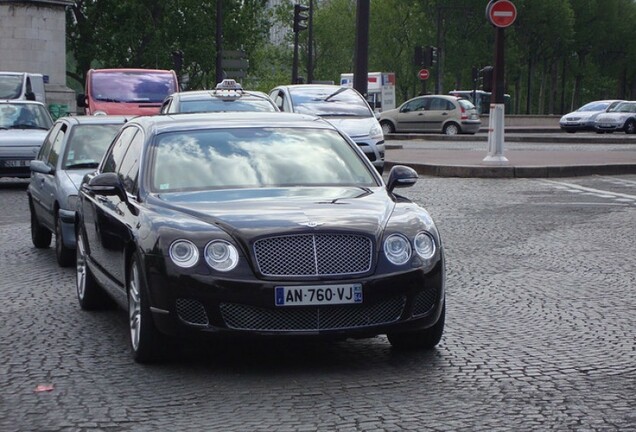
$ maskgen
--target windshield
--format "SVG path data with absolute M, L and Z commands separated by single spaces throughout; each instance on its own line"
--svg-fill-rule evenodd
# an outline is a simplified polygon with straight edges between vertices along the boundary
M 363 159 L 340 134 L 333 130 L 297 128 L 236 128 L 171 132 L 159 135 L 155 142 L 155 150 L 149 164 L 152 191 L 159 192 L 194 190 L 304 186 L 339 186 L 343 185 L 367 187 L 377 186 L 375 179 Z
M 623 113 L 632 112 L 634 111 L 633 106 L 635 105 L 629 102 L 622 102 L 608 109 L 607 112 L 616 112 Z
M 605 111 L 611 103 L 607 102 L 592 102 L 583 106 L 576 111 L 578 111 L 582 112 L 601 111 Z
M 96 168 L 98 164 L 101 160 L 109 145 L 123 124 L 101 124 L 99 125 L 81 125 L 77 126 L 72 129 L 67 142 L 63 164 L 64 169 Z
M 107 102 L 147 102 L 160 103 L 170 94 L 177 91 L 177 84 L 171 72 L 151 72 L 145 71 L 141 72 L 121 71 L 97 71 L 92 73 L 91 88 L 91 97 L 96 100 Z
M 179 112 L 186 113 L 209 112 L 232 111 L 252 111 L 273 112 L 278 110 L 268 101 L 263 99 L 249 98 L 240 97 L 242 98 L 228 99 L 215 98 L 206 100 L 181 101 L 179 109 Z
M 291 91 L 292 102 L 294 106 L 294 112 L 322 116 L 339 116 L 372 117 L 374 116 L 365 100 L 354 90 L 350 88 L 344 87 L 339 88 L 335 86 L 333 87 L 304 88 Z
M 0 75 L 0 99 L 15 99 L 21 96 L 22 90 L 23 77 L 20 75 Z
M 52 120 L 48 112 L 43 105 L 32 103 L 0 103 L 0 128 L 9 129 L 37 129 L 48 130 L 52 125 Z

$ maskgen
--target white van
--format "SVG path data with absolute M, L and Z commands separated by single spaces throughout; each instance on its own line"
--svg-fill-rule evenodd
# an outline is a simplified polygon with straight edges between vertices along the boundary
M 41 74 L 22 72 L 10 72 L 0 71 L 0 100 L 31 100 L 46 103 L 45 97 L 44 80 L 44 76 Z

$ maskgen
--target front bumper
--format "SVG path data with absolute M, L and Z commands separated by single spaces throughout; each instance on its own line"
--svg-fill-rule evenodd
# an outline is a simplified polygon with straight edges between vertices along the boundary
M 15 157 L 4 157 L 0 158 L 0 177 L 8 177 L 29 178 L 31 174 L 30 167 L 30 162 L 33 158 L 32 156 L 26 157 L 21 157 L 17 156 Z
M 157 266 L 147 260 L 146 270 L 149 293 L 155 324 L 162 333 L 179 336 L 217 334 L 302 335 L 344 337 L 368 337 L 393 331 L 409 330 L 429 327 L 436 323 L 440 315 L 445 297 L 443 260 L 428 273 L 415 269 L 403 273 L 346 280 L 313 281 L 304 283 L 294 282 L 251 280 L 236 281 L 215 279 L 209 276 L 191 275 L 167 276 L 160 271 L 161 265 Z M 282 285 L 306 285 L 327 284 L 336 282 L 340 284 L 362 283 L 363 303 L 359 304 L 275 307 L 274 287 Z

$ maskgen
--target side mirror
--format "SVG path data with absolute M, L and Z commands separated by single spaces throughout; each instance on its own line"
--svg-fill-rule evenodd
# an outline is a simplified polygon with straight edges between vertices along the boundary
M 51 174 L 54 172 L 53 168 L 52 168 L 44 162 L 40 160 L 32 160 L 30 163 L 30 171 L 35 172 L 43 174 Z
M 84 108 L 87 107 L 86 99 L 86 95 L 84 94 L 78 94 L 76 98 L 76 102 L 78 107 Z
M 123 201 L 127 197 L 117 173 L 108 172 L 110 173 L 105 173 L 99 174 L 91 178 L 85 186 L 92 193 L 105 196 L 119 196 Z
M 409 167 L 401 165 L 397 165 L 392 167 L 388 177 L 387 188 L 390 193 L 396 188 L 400 188 L 413 186 L 416 182 L 418 178 L 417 172 L 413 169 Z
M 411 111 L 409 107 L 407 106 L 400 108 L 400 112 L 404 113 L 409 112 Z

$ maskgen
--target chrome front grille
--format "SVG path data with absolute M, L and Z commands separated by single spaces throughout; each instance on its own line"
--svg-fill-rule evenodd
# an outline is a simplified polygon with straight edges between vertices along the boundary
M 271 237 L 258 240 L 254 244 L 254 252 L 258 268 L 263 275 L 274 277 L 355 275 L 368 272 L 371 268 L 373 251 L 372 242 L 368 237 L 352 234 L 324 234 L 308 234 Z
M 224 303 L 220 305 L 221 314 L 227 327 L 238 330 L 267 331 L 309 331 L 351 329 L 391 323 L 400 319 L 407 299 L 402 296 L 371 305 L 349 305 L 302 307 L 282 307 L 271 309 L 238 304 Z

